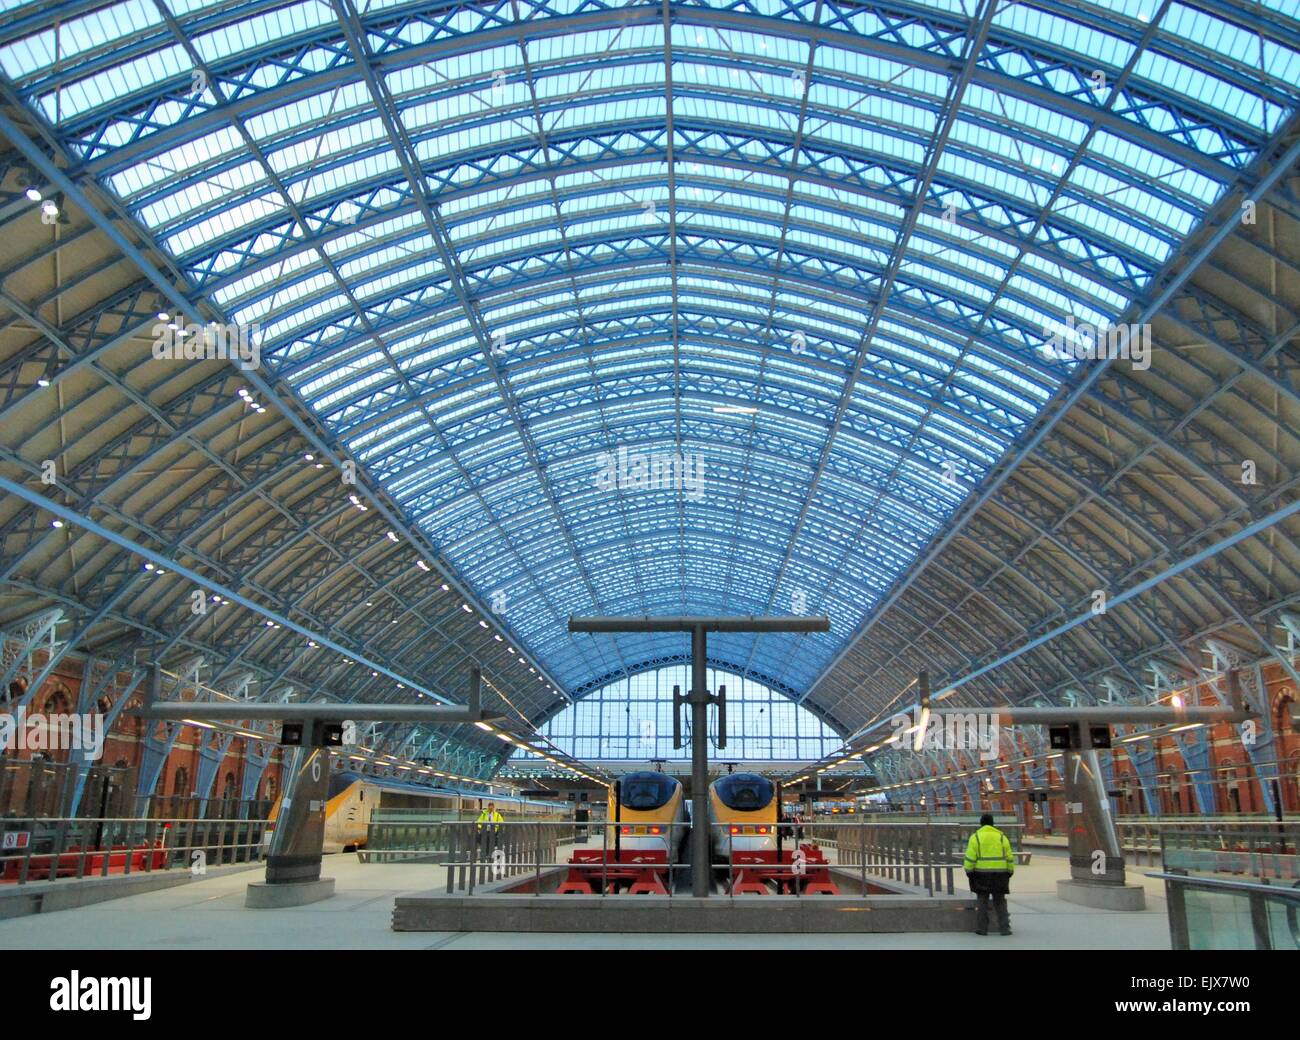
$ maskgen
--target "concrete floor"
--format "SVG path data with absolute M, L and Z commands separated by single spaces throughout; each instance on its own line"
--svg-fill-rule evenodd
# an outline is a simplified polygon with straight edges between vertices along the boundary
M 1147 911 L 1139 913 L 1106 912 L 1065 903 L 1055 897 L 1055 881 L 1069 873 L 1064 854 L 1036 850 L 1031 864 L 1017 869 L 1009 902 L 1014 935 L 981 937 L 972 934 L 776 935 L 614 935 L 478 933 L 393 933 L 389 927 L 394 896 L 434 889 L 444 878 L 441 868 L 415 864 L 360 864 L 354 854 L 326 856 L 324 875 L 336 878 L 336 895 L 326 902 L 284 910 L 246 910 L 242 904 L 248 881 L 261 878 L 261 871 L 227 874 L 160 891 L 118 899 L 86 907 L 0 921 L 0 949 L 248 949 L 273 948 L 370 949 L 679 949 L 683 948 L 822 949 L 1169 949 L 1163 884 L 1142 877 L 1143 867 L 1132 871 L 1129 879 L 1147 887 Z

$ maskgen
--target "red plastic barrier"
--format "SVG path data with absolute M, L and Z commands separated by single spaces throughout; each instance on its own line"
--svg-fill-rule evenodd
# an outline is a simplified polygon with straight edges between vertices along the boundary
M 830 876 L 829 865 L 818 846 L 805 843 L 799 845 L 797 850 L 781 850 L 779 857 L 776 850 L 737 851 L 732 856 L 733 872 L 731 894 L 771 894 L 773 883 L 781 894 L 840 894 L 838 887 Z M 802 853 L 802 870 L 796 870 L 795 857 L 796 851 Z
M 617 894 L 624 882 L 628 883 L 627 894 L 668 894 L 667 883 L 668 866 L 667 853 L 663 851 L 621 850 L 616 856 L 611 849 L 607 860 L 605 851 L 598 849 L 574 850 L 567 875 L 556 890 L 560 894 L 595 894 L 603 881 L 608 883 L 607 894 Z

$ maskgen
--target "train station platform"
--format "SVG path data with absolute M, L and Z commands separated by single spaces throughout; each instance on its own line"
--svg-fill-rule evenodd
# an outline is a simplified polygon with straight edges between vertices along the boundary
M 1129 879 L 1147 889 L 1145 912 L 1107 912 L 1065 902 L 1056 897 L 1056 881 L 1070 875 L 1065 854 L 1040 848 L 1029 863 L 1017 870 L 1009 903 L 1014 934 L 1007 937 L 954 933 L 682 935 L 543 933 L 401 933 L 390 930 L 394 898 L 444 887 L 444 868 L 419 863 L 361 864 L 353 853 L 326 856 L 323 874 L 336 879 L 336 896 L 320 903 L 282 910 L 248 910 L 244 905 L 246 887 L 260 872 L 244 871 L 206 878 L 177 887 L 0 922 L 0 947 L 7 950 L 80 948 L 103 950 L 259 949 L 269 946 L 311 949 L 502 949 L 582 948 L 663 949 L 698 948 L 801 949 L 1098 949 L 1161 950 L 1171 948 L 1163 885 L 1134 871 Z

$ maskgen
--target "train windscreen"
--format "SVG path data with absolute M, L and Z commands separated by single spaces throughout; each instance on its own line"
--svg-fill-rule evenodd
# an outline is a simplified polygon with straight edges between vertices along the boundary
M 661 808 L 669 801 L 677 787 L 677 783 L 668 776 L 658 773 L 632 773 L 622 778 L 620 782 L 619 795 L 622 805 L 629 809 L 641 811 L 647 811 Z
M 337 772 L 331 774 L 328 781 L 327 798 L 332 799 L 341 793 L 361 778 L 357 774 L 350 772 Z
M 759 810 L 769 805 L 774 797 L 775 791 L 773 783 L 764 777 L 754 774 L 732 774 L 720 778 L 715 785 L 716 794 L 725 806 L 735 810 Z

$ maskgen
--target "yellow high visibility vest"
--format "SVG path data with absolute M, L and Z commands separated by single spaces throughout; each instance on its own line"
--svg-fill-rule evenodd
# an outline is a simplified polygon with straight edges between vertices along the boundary
M 969 839 L 964 861 L 964 870 L 999 871 L 1014 873 L 1015 859 L 1008 837 L 995 827 L 986 825 L 979 828 Z

